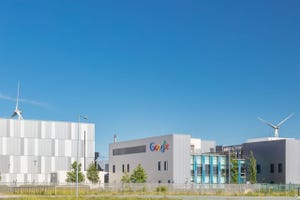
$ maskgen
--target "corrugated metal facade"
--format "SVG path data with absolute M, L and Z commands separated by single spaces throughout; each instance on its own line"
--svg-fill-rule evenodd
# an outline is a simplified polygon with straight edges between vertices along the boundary
M 2 178 L 1 182 L 28 182 L 26 183 L 38 182 L 49 183 L 51 173 L 58 173 L 69 171 L 72 162 L 76 161 L 77 147 L 78 123 L 29 120 L 0 119 L 0 171 Z M 82 163 L 82 169 L 86 169 L 90 163 L 94 161 L 95 143 L 95 124 L 80 123 L 79 128 L 79 162 Z M 58 177 L 57 182 L 61 183 L 65 181 L 65 175 Z

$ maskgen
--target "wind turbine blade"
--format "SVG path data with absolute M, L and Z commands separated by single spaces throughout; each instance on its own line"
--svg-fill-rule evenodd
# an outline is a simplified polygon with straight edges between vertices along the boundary
M 259 120 L 266 124 L 275 129 L 277 127 L 271 123 L 267 121 L 262 119 L 263 118 L 258 117 Z
M 11 116 L 11 118 L 15 117 L 17 114 L 15 111 Z
M 291 114 L 279 123 L 277 125 L 278 127 L 282 125 L 284 123 L 290 118 L 294 115 L 292 114 Z

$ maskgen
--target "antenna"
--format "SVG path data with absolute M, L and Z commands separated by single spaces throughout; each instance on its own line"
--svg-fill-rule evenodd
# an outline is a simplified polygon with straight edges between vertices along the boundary
M 19 108 L 19 104 L 20 88 L 20 83 L 18 80 L 18 87 L 17 92 L 16 105 L 15 109 L 12 115 L 11 114 L 11 118 L 16 117 L 14 116 L 18 116 L 18 119 L 21 120 L 23 119 L 22 115 L 22 111 L 20 110 L 19 110 L 18 106 Z
M 274 129 L 274 137 L 278 138 L 279 136 L 279 129 L 282 124 L 283 124 L 295 114 L 290 114 L 289 116 L 285 118 L 280 122 L 276 125 L 273 124 L 259 117 L 258 118 L 259 120 L 266 124 Z

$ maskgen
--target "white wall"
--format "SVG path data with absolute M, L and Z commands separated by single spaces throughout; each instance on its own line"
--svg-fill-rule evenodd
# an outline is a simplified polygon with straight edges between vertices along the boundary
M 77 150 L 77 131 L 78 124 L 69 122 L 57 122 L 49 121 L 27 120 L 0 119 L 0 171 L 3 177 L 2 182 L 10 182 L 16 180 L 19 182 L 26 182 L 50 180 L 50 173 L 70 170 L 71 161 L 76 160 Z M 82 170 L 85 164 L 88 166 L 94 159 L 95 145 L 95 128 L 94 124 L 81 123 L 80 126 L 79 157 L 83 165 Z M 83 153 L 84 137 L 83 137 L 85 131 L 86 137 L 85 155 Z M 64 182 L 66 178 L 60 178 L 58 182 Z M 86 163 L 83 163 L 83 156 L 86 157 Z M 64 177 L 61 174 L 57 177 Z

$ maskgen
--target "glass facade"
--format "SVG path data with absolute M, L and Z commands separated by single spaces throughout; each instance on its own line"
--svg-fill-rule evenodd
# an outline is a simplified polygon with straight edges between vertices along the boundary
M 226 175 L 227 167 L 227 161 L 226 156 L 222 155 L 192 155 L 190 160 L 191 178 L 191 182 L 198 183 L 215 184 L 226 183 L 227 181 L 227 173 Z

